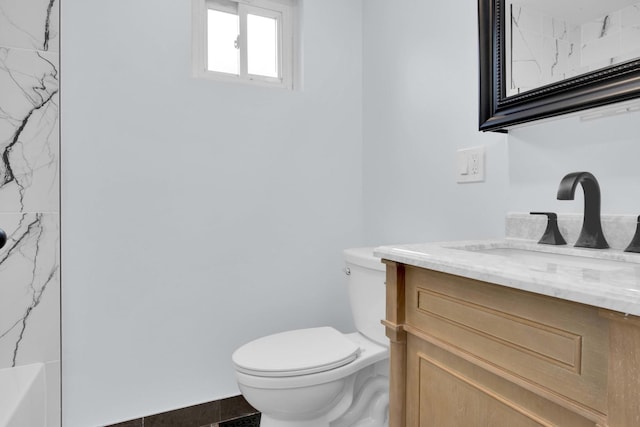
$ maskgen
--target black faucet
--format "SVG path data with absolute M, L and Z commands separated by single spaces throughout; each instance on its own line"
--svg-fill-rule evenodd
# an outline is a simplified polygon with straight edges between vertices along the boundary
M 640 216 L 638 216 L 637 222 L 636 231 L 630 243 L 624 251 L 629 252 L 640 253 Z
M 582 229 L 579 237 L 574 246 L 579 247 L 604 249 L 609 247 L 602 230 L 600 214 L 601 202 L 600 190 L 599 185 L 594 175 L 588 172 L 574 172 L 566 175 L 561 181 L 558 189 L 557 196 L 557 200 L 573 200 L 576 188 L 579 182 L 581 184 L 584 192 L 584 216 Z
M 538 242 L 539 244 L 560 245 L 565 245 L 566 242 L 561 233 L 558 227 L 557 218 L 557 214 L 552 212 L 530 212 L 531 215 L 546 215 L 548 219 L 547 220 L 547 226 L 542 237 Z

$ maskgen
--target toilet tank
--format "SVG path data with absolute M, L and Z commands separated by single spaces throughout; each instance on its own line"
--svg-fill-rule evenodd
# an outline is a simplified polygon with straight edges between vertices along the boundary
M 357 331 L 373 341 L 385 346 L 390 345 L 385 333 L 385 329 L 381 322 L 385 317 L 385 301 L 386 297 L 385 278 L 385 266 L 378 257 L 373 256 L 373 247 L 366 248 L 344 249 L 345 268 L 350 304 L 353 318 Z

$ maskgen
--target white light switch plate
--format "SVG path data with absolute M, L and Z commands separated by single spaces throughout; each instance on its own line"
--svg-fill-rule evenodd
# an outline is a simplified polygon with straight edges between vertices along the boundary
M 481 182 L 484 181 L 485 165 L 485 146 L 477 146 L 479 147 L 474 147 L 456 150 L 456 165 L 457 183 Z

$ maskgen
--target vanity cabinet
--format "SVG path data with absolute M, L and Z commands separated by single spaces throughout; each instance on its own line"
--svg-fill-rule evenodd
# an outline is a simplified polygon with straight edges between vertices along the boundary
M 385 326 L 391 342 L 390 427 L 488 427 L 551 426 L 640 427 L 640 318 L 577 303 L 395 262 L 384 260 L 387 267 L 387 301 Z

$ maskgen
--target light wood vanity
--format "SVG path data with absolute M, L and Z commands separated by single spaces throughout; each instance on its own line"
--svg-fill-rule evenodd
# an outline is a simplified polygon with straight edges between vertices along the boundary
M 385 326 L 391 342 L 390 427 L 488 427 L 559 426 L 640 427 L 640 318 L 605 309 L 388 260 L 383 260 L 387 267 L 387 301 Z

